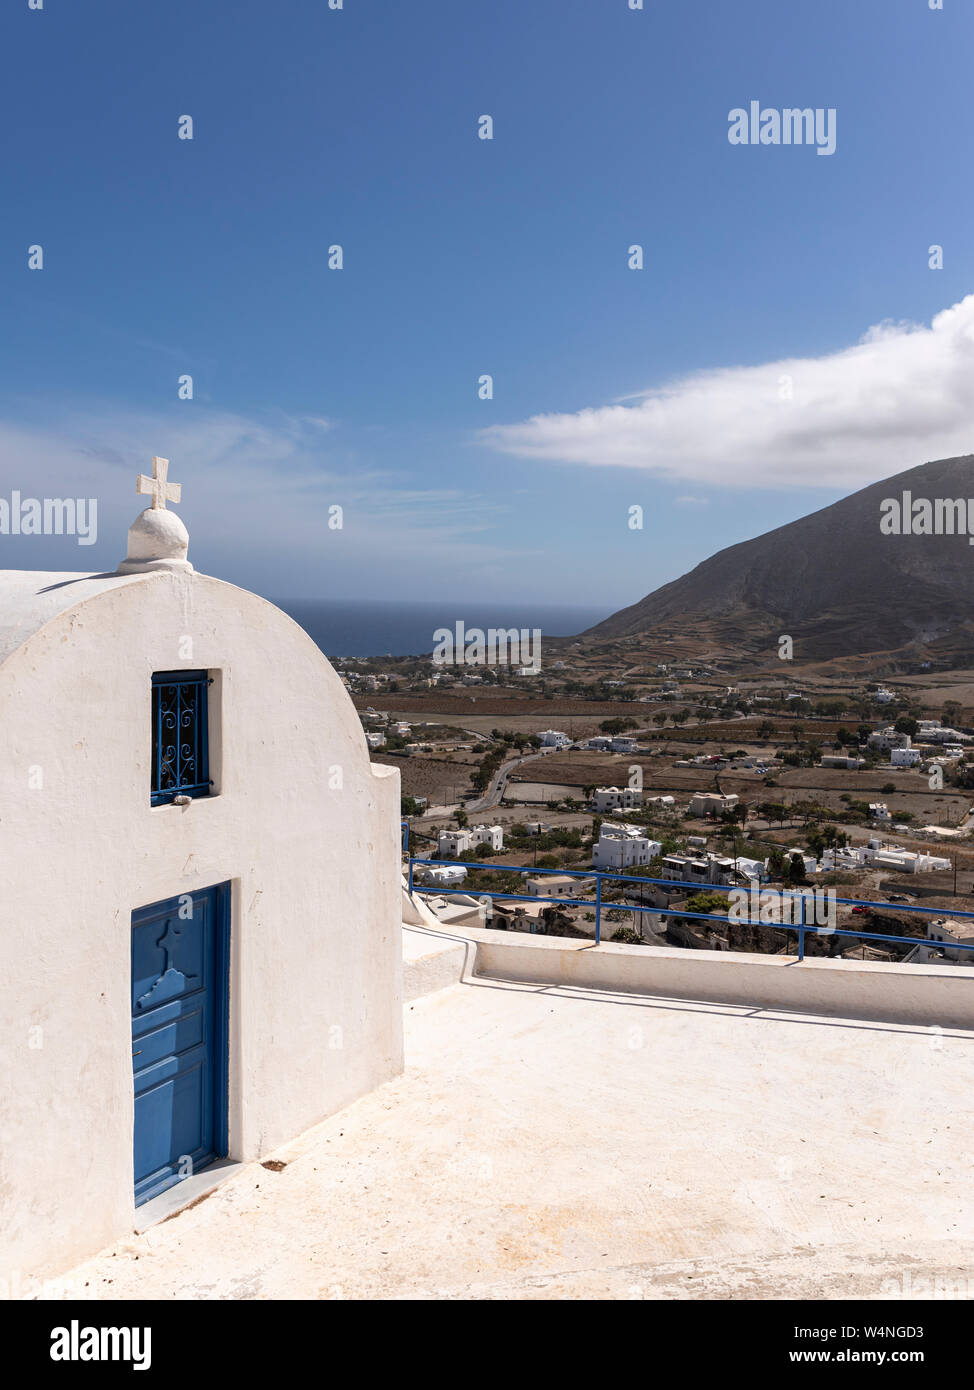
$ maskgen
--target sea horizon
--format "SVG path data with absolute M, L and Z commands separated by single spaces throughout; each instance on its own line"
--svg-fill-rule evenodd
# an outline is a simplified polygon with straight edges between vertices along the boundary
M 327 657 L 417 656 L 431 652 L 435 644 L 434 633 L 439 628 L 453 629 L 459 620 L 469 628 L 540 629 L 543 638 L 574 636 L 611 614 L 611 606 L 555 604 L 493 600 L 464 603 L 451 599 L 424 602 L 341 599 L 284 599 L 276 597 L 270 600 L 300 624 Z

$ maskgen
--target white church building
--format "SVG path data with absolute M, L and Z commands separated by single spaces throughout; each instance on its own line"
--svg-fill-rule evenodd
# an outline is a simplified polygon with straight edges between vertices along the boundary
M 177 1185 L 228 1163 L 258 1159 L 402 1069 L 399 771 L 371 764 L 361 722 L 338 675 L 305 632 L 280 610 L 252 593 L 195 572 L 187 558 L 188 532 L 165 502 L 180 499 L 163 460 L 154 460 L 154 475 L 137 483 L 153 500 L 129 530 L 128 554 L 114 574 L 0 571 L 0 1235 L 0 1274 L 30 1276 L 68 1267 L 131 1231 L 158 1203 L 172 1202 Z

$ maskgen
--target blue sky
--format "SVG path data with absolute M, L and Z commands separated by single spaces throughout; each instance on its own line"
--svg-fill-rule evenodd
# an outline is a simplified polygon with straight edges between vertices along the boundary
M 773 0 L 647 0 L 641 12 L 621 0 L 349 0 L 336 12 L 323 0 L 202 4 L 185 0 L 45 0 L 42 12 L 11 0 L 0 19 L 4 193 L 0 224 L 0 495 L 98 497 L 99 543 L 79 548 L 71 538 L 0 537 L 0 566 L 19 568 L 114 568 L 138 507 L 133 480 L 155 452 L 170 457 L 197 567 L 269 594 L 314 597 L 567 601 L 616 607 L 634 601 L 714 552 L 924 459 L 974 450 L 974 195 L 967 167 L 974 122 L 969 96 L 974 8 L 963 0 L 820 0 L 800 6 Z M 728 113 L 754 99 L 766 107 L 835 108 L 837 149 L 729 144 Z M 44 246 L 44 270 L 27 270 L 27 246 Z M 181 374 L 193 375 L 194 399 L 176 399 Z M 628 269 L 627 249 L 644 246 L 644 270 Z M 328 247 L 342 244 L 344 269 L 328 270 Z M 477 139 L 480 115 L 493 116 L 494 140 Z M 194 118 L 193 141 L 176 138 L 182 114 Z M 478 378 L 493 375 L 494 399 L 478 399 Z M 341 532 L 326 526 L 332 504 L 345 508 Z M 630 506 L 644 507 L 643 530 L 628 527 Z M 927 266 L 932 244 L 943 246 L 943 269 Z

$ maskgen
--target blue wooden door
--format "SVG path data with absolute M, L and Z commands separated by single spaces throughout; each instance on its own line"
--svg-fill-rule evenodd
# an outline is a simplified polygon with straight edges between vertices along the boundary
M 226 1153 L 227 1099 L 229 884 L 223 884 L 139 909 L 132 916 L 132 1043 L 135 1099 L 134 1128 L 135 1202 L 139 1205 Z

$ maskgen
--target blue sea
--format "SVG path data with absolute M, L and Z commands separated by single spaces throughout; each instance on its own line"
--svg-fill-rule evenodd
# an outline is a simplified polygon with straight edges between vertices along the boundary
M 540 628 L 544 640 L 545 636 L 573 636 L 607 617 L 613 610 L 608 607 L 509 603 L 504 601 L 465 604 L 453 599 L 422 603 L 357 600 L 272 600 L 303 627 L 326 655 L 360 657 L 417 655 L 432 652 L 435 630 L 441 627 L 453 630 L 458 619 L 468 628 Z

